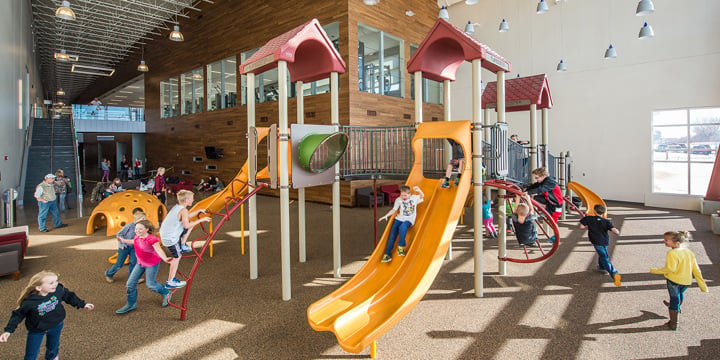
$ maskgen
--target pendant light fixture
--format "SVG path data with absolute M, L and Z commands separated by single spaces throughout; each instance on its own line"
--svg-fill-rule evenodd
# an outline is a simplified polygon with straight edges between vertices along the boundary
M 537 14 L 542 14 L 548 12 L 549 10 L 547 3 L 546 4 L 545 0 L 540 0 L 537 6 L 536 11 Z
M 499 32 L 505 32 L 509 31 L 509 26 L 508 22 L 504 19 L 503 18 L 499 26 Z
M 69 1 L 65 0 L 63 2 L 62 0 L 62 5 L 56 9 L 55 14 L 56 17 L 66 20 L 75 20 L 76 18 L 74 12 L 70 7 L 71 5 Z
M 562 72 L 567 71 L 567 66 L 565 62 L 561 59 L 557 66 L 556 70 L 559 72 Z
M 64 96 L 65 94 L 65 93 L 61 87 L 60 89 L 56 91 L 56 95 L 59 96 Z
M 641 0 L 638 4 L 636 10 L 636 16 L 642 16 L 650 14 L 654 12 L 654 5 L 651 0 Z
M 54 57 L 57 61 L 61 61 L 65 62 L 70 61 L 69 55 L 66 52 L 66 50 L 62 49 L 58 52 L 54 53 Z
M 638 36 L 639 39 L 643 39 L 650 38 L 654 37 L 654 32 L 651 26 L 646 22 L 645 22 L 643 26 L 640 30 Z
M 363 3 L 366 5 L 377 5 L 379 2 L 379 0 L 363 0 Z
M 617 53 L 615 49 L 611 43 L 608 48 L 605 52 L 604 58 L 607 59 L 617 58 Z
M 473 34 L 475 31 L 473 23 L 469 20 L 466 25 L 464 31 L 469 34 Z
M 447 21 L 449 21 L 449 14 L 447 9 L 446 6 L 443 5 L 440 10 L 439 13 L 438 18 L 443 19 Z
M 141 51 L 141 59 L 140 63 L 137 68 L 138 71 L 143 72 L 147 72 L 149 71 L 149 67 L 147 65 L 144 60 L 144 46 L 143 44 Z
M 465 3 L 468 5 L 474 5 L 478 3 L 480 1 L 478 0 L 465 0 Z
M 181 34 L 179 25 L 174 25 L 173 30 L 169 35 L 169 39 L 173 41 L 180 42 L 184 41 L 184 37 L 182 33 Z

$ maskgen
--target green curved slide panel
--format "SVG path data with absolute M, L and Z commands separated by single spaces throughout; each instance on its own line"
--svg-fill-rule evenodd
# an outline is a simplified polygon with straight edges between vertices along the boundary
M 298 159 L 301 167 L 309 172 L 318 173 L 323 172 L 333 166 L 341 158 L 345 151 L 348 143 L 348 136 L 340 132 L 325 134 L 307 134 L 301 141 L 298 147 Z

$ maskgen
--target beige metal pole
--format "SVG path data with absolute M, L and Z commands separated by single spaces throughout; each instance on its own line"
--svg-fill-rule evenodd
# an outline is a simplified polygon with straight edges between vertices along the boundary
M 250 247 L 249 251 L 250 273 L 250 279 L 257 279 L 258 275 L 258 262 L 257 239 L 257 204 L 255 196 L 251 196 L 248 201 L 248 211 L 249 239 Z M 255 125 L 255 96 L 247 96 L 247 112 L 248 134 Z M 253 94 L 255 86 L 255 73 L 248 73 L 246 81 L 246 94 Z M 256 185 L 256 175 L 252 169 L 248 176 L 249 183 L 252 187 Z M 248 136 L 248 149 L 255 145 L 250 142 L 253 141 L 253 137 Z
M 537 125 L 536 112 L 537 104 L 531 104 L 530 108 L 530 160 L 531 168 L 534 169 L 538 167 L 537 154 Z
M 450 80 L 443 80 L 443 105 L 444 121 L 451 121 L 451 97 Z M 448 164 L 452 158 L 452 148 L 448 142 L 444 142 L 444 164 Z M 452 260 L 452 242 L 451 240 L 446 255 L 446 260 Z M 417 89 L 417 82 L 416 87 Z
M 543 155 L 542 153 L 543 161 L 544 166 L 549 168 L 549 163 L 548 165 L 549 157 L 549 112 L 547 108 L 543 108 L 541 111 L 541 121 L 542 131 L 541 135 L 543 148 Z
M 479 58 L 472 61 L 472 125 L 473 153 L 472 160 L 474 208 L 473 214 L 474 238 L 474 293 L 476 297 L 483 297 L 483 243 L 482 220 L 482 202 L 483 198 L 482 187 L 482 128 L 483 118 L 481 108 L 481 98 L 482 94 L 481 89 L 481 62 Z
M 496 73 L 497 79 L 497 123 L 506 123 L 506 112 L 505 79 L 505 71 L 499 71 Z M 504 258 L 507 254 L 506 241 L 506 232 L 501 232 L 498 237 L 498 271 L 499 275 L 507 275 L 507 265 L 505 261 L 500 260 L 500 258 Z M 504 212 L 504 208 L 500 210 Z
M 306 262 L 306 217 L 305 194 L 305 189 L 301 187 L 298 191 L 298 236 L 299 258 L 299 262 L 303 263 Z M 296 88 L 297 112 L 297 124 L 304 124 L 304 104 L 303 81 L 297 81 L 295 86 Z
M 288 157 L 289 135 L 288 122 L 287 99 L 287 79 L 288 73 L 287 66 L 287 62 L 282 60 L 278 62 L 278 72 L 279 98 L 278 103 L 279 109 L 278 132 L 279 145 L 278 149 L 279 155 L 280 199 L 281 255 L 282 298 L 286 301 L 291 299 L 290 253 L 290 232 L 289 209 L 289 178 Z
M 335 176 L 332 188 L 333 203 L 332 208 L 333 234 L 333 254 L 334 278 L 341 278 L 341 249 L 340 206 L 340 167 L 339 162 L 334 165 Z M 335 126 L 335 131 L 339 131 L 339 74 L 336 72 L 332 72 L 330 77 L 331 93 L 331 125 Z
M 422 72 L 417 70 L 414 74 L 414 81 L 415 85 L 414 89 L 415 109 L 415 126 L 417 127 L 418 124 L 422 123 L 423 119 L 422 96 Z

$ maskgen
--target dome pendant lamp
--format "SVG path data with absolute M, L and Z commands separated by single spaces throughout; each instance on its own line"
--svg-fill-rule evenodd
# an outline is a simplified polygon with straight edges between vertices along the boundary
M 446 6 L 442 6 L 439 12 L 438 18 L 443 19 L 447 21 L 449 21 L 449 14 L 447 9 Z
M 499 32 L 505 32 L 509 31 L 509 26 L 508 22 L 504 19 L 503 18 L 499 26 Z
M 55 16 L 61 19 L 68 20 L 75 20 L 76 18 L 74 12 L 70 7 L 71 5 L 69 1 L 65 0 L 63 0 L 61 6 L 57 8 L 55 12 Z
M 536 11 L 537 14 L 542 14 L 548 12 L 549 10 L 547 3 L 546 4 L 545 0 L 540 0 L 540 1 L 537 6 Z
M 179 25 L 174 25 L 173 31 L 169 34 L 169 39 L 173 41 L 180 42 L 184 41 L 184 37 L 182 33 L 181 34 Z
M 464 31 L 469 34 L 473 34 L 475 31 L 473 23 L 469 20 L 466 25 Z
M 641 0 L 638 4 L 636 10 L 636 16 L 642 16 L 650 14 L 654 12 L 654 5 L 651 0 Z
M 604 58 L 607 59 L 617 58 L 617 53 L 615 49 L 611 43 L 608 48 L 605 52 Z
M 567 66 L 565 62 L 561 59 L 557 66 L 556 70 L 559 72 L 563 72 L 567 71 Z
M 643 26 L 640 30 L 638 36 L 639 39 L 645 39 L 654 37 L 654 32 L 651 26 L 646 22 L 645 22 Z

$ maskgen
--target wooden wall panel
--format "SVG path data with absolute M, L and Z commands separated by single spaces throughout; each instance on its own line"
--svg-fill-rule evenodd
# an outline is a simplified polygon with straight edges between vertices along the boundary
M 339 21 L 340 52 L 347 65 L 347 73 L 340 75 L 340 123 L 356 125 L 397 125 L 414 123 L 414 104 L 410 97 L 410 75 L 405 76 L 406 98 L 396 98 L 360 92 L 358 86 L 357 26 L 359 22 L 404 39 L 405 61 L 409 60 L 409 45 L 419 44 L 435 21 L 438 9 L 434 2 L 425 0 L 399 1 L 381 1 L 377 6 L 367 6 L 360 0 L 330 0 L 300 1 L 268 0 L 250 5 L 245 1 L 217 0 L 213 4 L 200 3 L 201 12 L 190 12 L 191 19 L 181 19 L 179 24 L 186 40 L 180 43 L 168 41 L 169 29 L 145 47 L 145 59 L 151 70 L 145 74 L 145 111 L 147 124 L 146 149 L 149 169 L 161 166 L 173 168 L 178 175 L 182 169 L 191 171 L 191 176 L 179 176 L 197 182 L 202 176 L 217 175 L 226 182 L 234 176 L 247 157 L 246 120 L 246 106 L 163 119 L 160 118 L 160 82 L 233 55 L 239 58 L 241 53 L 263 45 L 269 40 L 314 18 L 324 24 Z M 306 123 L 330 123 L 329 93 L 305 98 L 305 112 L 315 112 L 315 118 L 305 118 Z M 278 121 L 277 102 L 256 104 L 256 126 L 267 126 Z M 367 186 L 365 182 L 342 183 L 342 205 L 352 205 L 354 201 L 354 189 L 359 186 Z M 329 187 L 310 188 L 306 191 L 308 200 L 330 202 L 331 194 Z M 424 104 L 424 122 L 442 118 L 442 105 Z M 205 159 L 204 146 L 224 148 L 224 158 L 216 160 Z M 295 123 L 295 99 L 290 99 L 288 106 L 289 122 Z M 217 165 L 217 171 L 205 171 L 205 165 Z M 413 17 L 404 16 L 408 8 L 417 14 Z M 126 81 L 121 74 L 115 81 L 119 84 Z M 203 162 L 193 162 L 193 157 L 203 157 Z M 368 110 L 376 111 L 377 116 L 367 116 Z M 403 114 L 411 114 L 411 119 L 404 119 Z M 107 85 L 97 84 L 95 90 Z M 237 94 L 241 93 L 239 80 Z

